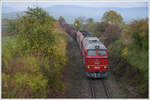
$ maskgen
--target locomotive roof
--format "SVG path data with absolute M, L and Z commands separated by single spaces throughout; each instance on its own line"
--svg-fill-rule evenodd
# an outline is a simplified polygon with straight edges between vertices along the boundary
M 83 44 L 85 49 L 106 49 L 106 48 L 101 41 L 98 41 L 100 40 L 96 37 L 87 37 L 83 39 Z

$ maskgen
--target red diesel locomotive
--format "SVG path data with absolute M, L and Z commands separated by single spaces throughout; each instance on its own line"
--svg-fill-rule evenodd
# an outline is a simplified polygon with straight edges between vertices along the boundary
M 108 72 L 108 51 L 107 49 L 103 44 L 97 37 L 93 37 L 86 31 L 79 31 L 75 34 L 77 34 L 76 37 L 77 42 L 80 48 L 83 58 L 83 63 L 85 64 L 86 68 L 85 67 L 86 76 L 90 78 L 103 78 L 107 76 Z
M 61 25 L 70 36 L 75 39 L 75 40 L 79 46 L 79 47 L 81 51 L 81 53 L 83 57 L 83 63 L 85 64 L 86 68 L 85 67 L 86 76 L 90 78 L 103 78 L 107 76 L 108 72 L 108 51 L 106 47 L 104 46 L 102 42 L 101 43 L 97 37 L 92 37 L 90 33 L 89 35 L 89 32 L 85 31 L 79 31 L 78 29 L 78 31 L 74 28 L 68 24 L 61 24 Z

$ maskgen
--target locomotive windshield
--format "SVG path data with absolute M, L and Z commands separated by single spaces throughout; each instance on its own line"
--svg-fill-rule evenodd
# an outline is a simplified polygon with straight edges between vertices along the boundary
M 98 50 L 98 56 L 106 56 L 106 50 Z
M 96 50 L 88 50 L 88 56 L 96 56 Z
M 88 54 L 86 55 L 91 56 L 106 56 L 106 50 L 88 50 Z

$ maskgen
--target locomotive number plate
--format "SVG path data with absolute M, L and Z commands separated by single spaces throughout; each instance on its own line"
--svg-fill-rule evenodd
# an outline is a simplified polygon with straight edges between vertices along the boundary
M 95 69 L 99 69 L 101 67 L 95 67 Z

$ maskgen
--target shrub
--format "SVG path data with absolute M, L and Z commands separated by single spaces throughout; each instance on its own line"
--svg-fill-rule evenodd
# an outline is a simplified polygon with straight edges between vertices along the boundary
M 3 68 L 3 73 L 2 77 L 3 83 L 2 87 L 3 91 L 2 96 L 4 98 L 22 98 L 29 97 L 27 98 L 40 97 L 46 97 L 47 95 L 47 91 L 46 87 L 48 86 L 48 78 L 44 78 L 46 77 L 42 75 L 44 74 L 40 71 L 40 60 L 34 57 L 19 57 L 19 59 L 15 59 L 16 62 L 12 63 L 9 63 L 9 68 L 4 68 L 4 65 Z
M 136 20 L 132 22 L 129 29 L 127 30 L 129 30 L 129 34 L 131 34 L 133 39 L 134 39 L 135 45 L 137 45 L 139 48 L 148 49 L 148 17 L 147 19 L 143 19 L 136 21 Z
M 116 63 L 115 67 L 114 68 L 116 72 L 116 73 L 122 71 L 126 72 L 124 75 L 130 84 L 131 84 L 136 87 L 137 87 L 137 90 L 140 97 L 147 97 L 148 95 L 148 36 L 148 20 L 146 19 L 142 19 L 140 20 L 134 21 L 130 24 L 128 28 L 123 30 L 121 34 L 121 38 L 113 43 L 109 45 L 110 53 L 110 57 L 115 58 L 120 58 L 120 60 L 117 59 L 118 62 Z M 134 76 L 130 78 L 134 80 L 130 80 L 128 76 L 131 76 L 129 75 L 134 75 Z M 113 64 L 114 64 L 116 60 L 112 60 Z M 116 65 L 120 68 L 116 69 Z M 121 72 L 120 74 L 122 75 Z M 119 65 L 118 63 L 119 61 Z M 126 70 L 123 70 L 124 69 Z
M 121 30 L 118 26 L 114 25 L 109 25 L 111 26 L 108 26 L 104 33 L 102 35 L 102 40 L 103 38 L 102 42 L 107 46 L 119 39 L 121 35 L 120 32 L 121 34 Z
M 54 25 L 54 19 L 46 13 L 46 12 L 39 8 L 34 8 L 36 9 L 29 8 L 28 11 L 26 11 L 24 16 L 21 18 L 20 19 L 20 26 L 18 26 L 17 40 L 19 51 L 24 54 L 31 54 L 31 53 L 39 51 L 45 55 L 43 56 L 50 56 L 51 54 L 50 50 L 52 49 L 52 46 L 56 39 L 54 34 L 52 34 L 54 29 L 53 23 Z
M 10 37 L 6 43 L 7 39 L 3 38 L 2 47 L 3 45 L 2 60 L 2 97 L 7 98 L 35 98 L 56 97 L 58 92 L 62 92 L 63 88 L 63 84 L 61 80 L 62 74 L 61 76 L 61 71 L 64 67 L 66 63 L 67 59 L 66 58 L 66 42 L 63 37 L 65 37 L 64 32 L 60 31 L 59 25 L 58 27 L 54 26 L 56 22 L 57 21 L 46 13 L 46 12 L 39 8 L 29 8 L 25 13 L 25 15 L 15 20 L 19 22 L 19 26 L 15 27 L 17 31 L 17 35 L 14 35 L 14 41 L 12 37 Z

